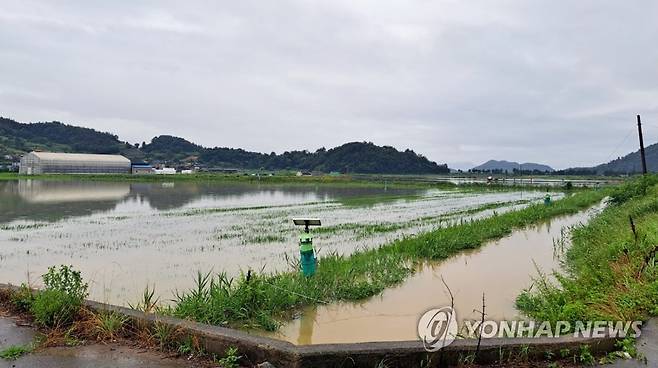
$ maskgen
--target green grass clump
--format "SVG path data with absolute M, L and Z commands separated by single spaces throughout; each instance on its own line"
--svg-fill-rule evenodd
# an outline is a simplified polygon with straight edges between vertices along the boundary
M 216 325 L 271 330 L 278 329 L 278 319 L 289 317 L 291 313 L 305 306 L 342 301 L 356 301 L 379 294 L 386 288 L 398 284 L 413 273 L 416 262 L 444 259 L 462 250 L 476 248 L 488 241 L 502 237 L 516 229 L 561 215 L 576 213 L 600 201 L 608 194 L 607 190 L 593 191 L 580 191 L 555 202 L 551 205 L 537 204 L 522 209 L 435 230 L 419 236 L 403 238 L 377 248 L 357 252 L 349 256 L 330 254 L 319 259 L 316 276 L 308 278 L 297 272 L 287 272 L 271 274 L 257 274 L 249 272 L 231 280 L 224 273 L 216 276 L 199 274 L 194 289 L 179 294 L 169 312 L 178 317 Z
M 313 278 L 305 277 L 299 273 L 257 274 L 248 273 L 232 279 L 223 274 L 215 276 L 198 274 L 195 288 L 177 296 L 176 304 L 172 311 L 173 315 L 215 325 L 262 329 L 272 331 L 279 327 L 276 317 L 294 308 L 312 304 L 320 304 L 336 300 L 357 300 L 380 293 L 388 286 L 402 281 L 412 270 L 401 256 L 372 259 L 365 255 L 350 257 L 351 262 L 346 262 L 346 257 L 333 254 L 319 260 L 318 271 Z
M 124 326 L 129 320 L 128 316 L 112 311 L 102 311 L 96 315 L 96 331 L 99 337 L 104 338 L 111 339 L 115 339 L 122 334 Z
M 572 231 L 572 245 L 567 252 L 564 272 L 555 275 L 557 282 L 551 283 L 544 277 L 539 278 L 532 289 L 524 292 L 517 299 L 517 307 L 534 319 L 554 322 L 560 320 L 575 322 L 592 320 L 623 321 L 643 320 L 650 316 L 658 315 L 658 264 L 656 258 L 658 250 L 658 183 L 658 176 L 653 175 L 625 184 L 613 192 L 611 203 L 602 213 L 587 224 Z M 631 220 L 635 228 L 634 233 Z
M 633 180 L 628 181 L 621 185 L 615 188 L 611 195 L 611 203 L 617 204 L 621 204 L 631 199 L 647 195 L 648 189 L 658 184 L 658 175 L 645 175 Z
M 7 360 L 15 360 L 26 354 L 31 353 L 34 349 L 32 345 L 12 345 L 7 347 L 0 351 L 0 358 Z
M 35 293 L 33 300 L 29 304 L 29 310 L 39 325 L 47 327 L 57 327 L 66 325 L 72 322 L 79 311 L 87 294 L 88 285 L 82 281 L 81 273 L 75 270 L 70 266 L 61 265 L 59 269 L 54 267 L 50 267 L 47 273 L 43 275 L 45 289 Z

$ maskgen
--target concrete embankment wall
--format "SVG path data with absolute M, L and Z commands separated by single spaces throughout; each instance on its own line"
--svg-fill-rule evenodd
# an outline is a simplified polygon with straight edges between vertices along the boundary
M 283 341 L 257 336 L 238 330 L 208 325 L 166 316 L 145 313 L 127 308 L 90 301 L 86 301 L 87 307 L 97 311 L 112 311 L 126 315 L 135 326 L 151 327 L 156 324 L 165 324 L 176 330 L 181 338 L 194 337 L 207 352 L 223 355 L 229 347 L 236 347 L 240 354 L 253 364 L 267 361 L 279 368 L 294 368 L 375 367 L 382 361 L 392 367 L 442 367 L 456 363 L 475 352 L 477 347 L 477 340 L 457 340 L 449 346 L 435 353 L 426 352 L 421 341 L 383 342 L 311 345 L 299 346 Z M 482 339 L 478 363 L 495 363 L 504 360 L 521 357 L 529 359 L 544 360 L 548 352 L 557 357 L 563 349 L 568 349 L 573 353 L 578 352 L 581 346 L 588 345 L 591 352 L 596 353 L 614 351 L 617 339 L 612 337 L 594 338 L 575 338 L 569 335 L 557 338 L 532 338 Z M 15 286 L 0 284 L 0 291 L 9 292 L 16 290 Z

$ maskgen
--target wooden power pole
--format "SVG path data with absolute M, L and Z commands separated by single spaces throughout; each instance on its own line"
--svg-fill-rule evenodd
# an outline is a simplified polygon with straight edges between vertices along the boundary
M 637 121 L 639 138 L 640 148 L 640 152 L 642 164 L 642 170 L 643 174 L 647 174 L 647 168 L 645 155 L 645 151 L 643 141 L 643 137 L 641 123 L 641 119 L 640 115 L 637 115 Z

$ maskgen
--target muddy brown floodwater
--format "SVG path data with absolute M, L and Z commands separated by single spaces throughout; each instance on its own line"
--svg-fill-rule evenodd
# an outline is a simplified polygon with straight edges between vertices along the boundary
M 546 274 L 559 267 L 561 254 L 566 246 L 565 239 L 570 227 L 587 221 L 602 206 L 598 206 L 586 211 L 570 216 L 561 217 L 514 233 L 497 241 L 492 242 L 476 250 L 468 251 L 440 262 L 428 263 L 420 267 L 417 273 L 398 287 L 386 290 L 381 295 L 359 303 L 343 303 L 307 308 L 301 313 L 300 317 L 285 325 L 276 333 L 270 336 L 301 345 L 310 344 L 417 340 L 417 320 L 428 309 L 452 305 L 449 295 L 441 280 L 441 276 L 453 292 L 455 308 L 459 321 L 479 319 L 479 314 L 473 310 L 481 310 L 483 293 L 485 294 L 487 319 L 520 319 L 519 313 L 515 308 L 515 299 L 522 290 L 530 286 L 539 269 Z

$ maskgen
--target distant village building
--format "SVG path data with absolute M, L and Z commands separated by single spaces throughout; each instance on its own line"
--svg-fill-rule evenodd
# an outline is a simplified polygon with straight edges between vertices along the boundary
M 132 166 L 132 174 L 137 175 L 141 175 L 154 174 L 152 165 L 145 163 L 133 163 Z
M 129 159 L 120 155 L 92 154 L 60 153 L 34 151 L 24 155 L 21 159 L 20 164 L 19 173 L 27 175 L 40 174 L 127 174 L 131 173 L 131 163 Z
M 153 169 L 153 171 L 155 174 L 166 175 L 174 175 L 176 174 L 176 170 L 177 169 L 173 168 L 164 167 L 160 169 Z

